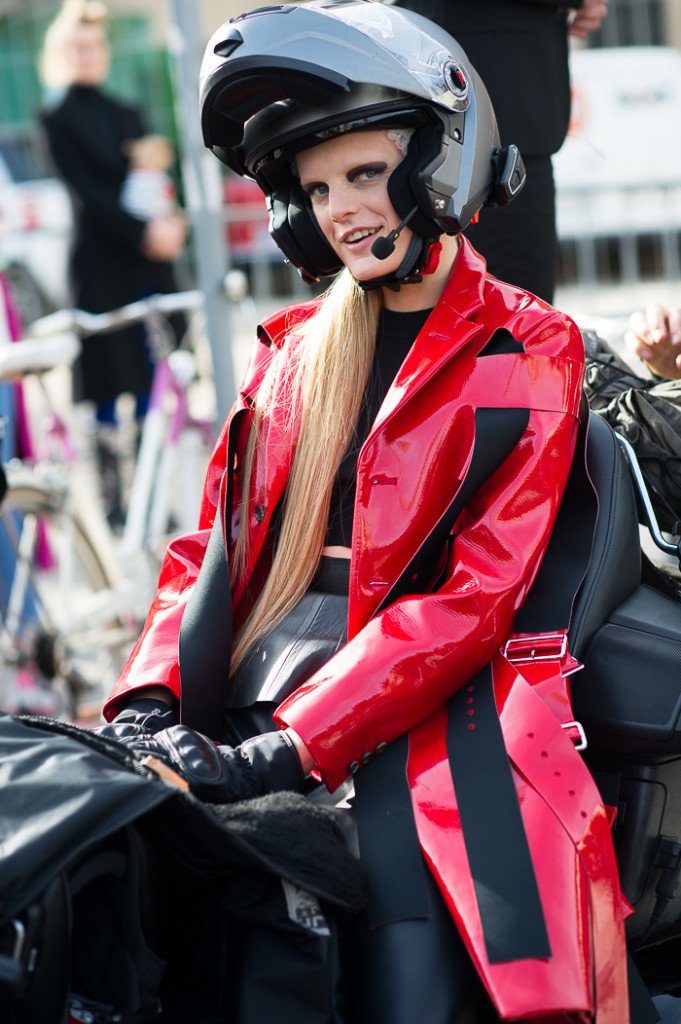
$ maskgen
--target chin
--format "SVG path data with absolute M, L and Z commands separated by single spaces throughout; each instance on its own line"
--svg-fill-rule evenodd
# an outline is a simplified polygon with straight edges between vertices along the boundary
M 400 267 L 403 257 L 397 254 L 392 254 L 387 260 L 380 261 L 373 257 L 370 262 L 359 265 L 353 266 L 349 263 L 348 268 L 353 277 L 360 282 L 367 282 L 391 273 L 395 273 Z

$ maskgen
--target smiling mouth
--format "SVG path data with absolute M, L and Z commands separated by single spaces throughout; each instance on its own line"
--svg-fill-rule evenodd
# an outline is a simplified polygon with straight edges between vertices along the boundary
M 359 229 L 350 233 L 342 239 L 343 244 L 350 244 L 360 242 L 366 238 L 374 235 L 377 233 L 377 229 Z

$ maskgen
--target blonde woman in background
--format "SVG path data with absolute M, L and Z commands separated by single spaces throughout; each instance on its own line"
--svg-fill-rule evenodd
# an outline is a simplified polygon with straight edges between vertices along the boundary
M 51 98 L 40 114 L 47 145 L 57 171 L 70 190 L 76 215 L 70 269 L 73 304 L 95 314 L 112 309 L 153 293 L 177 290 L 172 263 L 181 254 L 186 234 L 185 221 L 178 211 L 148 219 L 129 214 L 121 204 L 121 190 L 129 170 L 129 143 L 147 134 L 138 108 L 111 96 L 104 88 L 110 65 L 106 8 L 101 3 L 84 0 L 67 0 L 46 33 L 41 60 L 41 76 Z M 113 527 L 121 524 L 123 516 L 119 481 L 116 400 L 122 392 L 136 395 L 138 421 L 146 412 L 150 382 L 150 365 L 142 328 L 135 326 L 98 338 L 84 339 L 82 355 L 74 371 L 74 398 L 95 403 L 97 426 L 97 449 L 105 510 Z

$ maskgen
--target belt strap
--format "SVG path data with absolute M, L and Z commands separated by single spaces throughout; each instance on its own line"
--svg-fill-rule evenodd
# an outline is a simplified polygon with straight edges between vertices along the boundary
M 448 703 L 447 748 L 466 850 L 473 879 L 489 962 L 496 963 L 529 958 L 546 958 L 552 954 L 532 861 L 495 702 L 491 667 L 489 663 L 477 677 L 455 694 Z
M 428 917 L 430 913 L 424 863 L 417 835 L 410 789 L 407 779 L 408 736 L 404 735 L 396 740 L 381 754 L 375 757 L 355 775 L 355 809 L 361 858 L 368 885 L 368 913 L 370 926 L 375 927 L 392 921 Z
M 574 457 L 566 487 L 548 545 L 538 573 L 524 602 L 516 615 L 515 628 L 516 633 L 552 633 L 569 628 L 575 597 L 586 574 L 589 565 L 598 512 L 598 502 L 593 485 L 588 475 L 586 461 L 586 440 L 589 415 L 588 405 L 584 398 Z
M 489 960 L 493 963 L 550 955 L 549 941 L 536 879 L 494 697 L 491 664 L 449 701 L 447 743 L 451 772 Z M 504 646 L 504 656 L 533 682 L 563 726 L 574 726 L 564 677 L 579 666 L 567 652 L 567 632 L 574 600 L 588 568 L 598 509 L 597 499 L 586 469 L 585 448 L 588 407 L 584 406 L 570 475 L 544 559 L 531 590 L 516 617 L 516 633 Z
M 556 813 L 574 843 L 591 888 L 590 910 L 593 945 L 597 1019 L 613 1024 L 628 1018 L 625 935 L 620 909 L 621 903 L 615 854 L 608 817 L 601 796 L 587 767 L 556 727 L 555 717 L 532 685 L 528 684 L 514 666 L 498 656 L 495 676 L 499 695 L 505 694 L 500 717 L 506 746 L 519 772 L 530 781 L 536 791 Z

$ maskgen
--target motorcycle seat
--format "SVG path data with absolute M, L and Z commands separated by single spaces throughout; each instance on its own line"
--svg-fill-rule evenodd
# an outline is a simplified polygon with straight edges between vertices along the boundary
M 641 550 L 635 494 L 629 467 L 614 432 L 608 423 L 592 412 L 588 419 L 586 449 L 586 464 L 588 476 L 596 494 L 598 510 L 588 568 L 575 599 L 569 631 L 570 651 L 580 661 L 592 636 L 611 614 L 641 583 Z
M 587 468 L 598 498 L 598 514 L 589 566 L 577 595 L 569 632 L 570 650 L 585 667 L 571 678 L 574 715 L 583 724 L 591 751 L 610 751 L 653 760 L 681 755 L 681 600 L 641 581 L 641 547 L 634 484 L 624 454 L 610 426 L 592 413 L 589 422 L 587 446 Z

